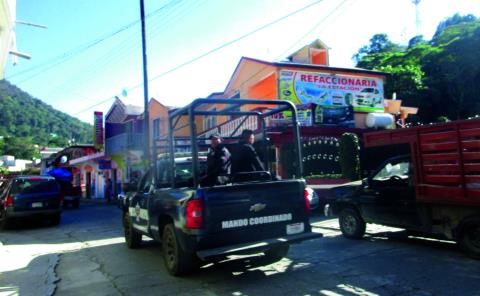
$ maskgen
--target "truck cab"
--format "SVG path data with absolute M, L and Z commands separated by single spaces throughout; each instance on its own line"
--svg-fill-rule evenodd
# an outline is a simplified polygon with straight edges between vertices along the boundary
M 377 154 L 370 158 L 362 160 L 373 162 L 389 151 L 404 151 L 403 146 L 409 153 L 389 158 L 375 169 L 368 177 L 359 182 L 337 188 L 331 191 L 337 193 L 332 204 L 332 212 L 339 215 L 339 222 L 342 233 L 347 238 L 358 239 L 364 235 L 366 223 L 373 223 L 401 228 L 425 235 L 456 241 L 463 251 L 473 258 L 480 259 L 480 191 L 478 186 L 480 178 L 480 120 L 475 119 L 432 125 L 367 133 L 363 134 L 364 150 L 375 149 Z

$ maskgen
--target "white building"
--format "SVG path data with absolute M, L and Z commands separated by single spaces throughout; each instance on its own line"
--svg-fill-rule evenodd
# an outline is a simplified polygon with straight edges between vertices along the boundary
M 15 35 L 14 31 L 16 15 L 16 0 L 0 0 L 0 79 L 4 79 L 4 71 L 8 56 L 11 51 L 15 51 L 16 46 L 15 43 Z

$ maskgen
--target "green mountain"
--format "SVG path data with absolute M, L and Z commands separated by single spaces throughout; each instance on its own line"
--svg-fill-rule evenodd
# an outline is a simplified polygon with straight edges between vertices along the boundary
M 74 142 L 85 144 L 92 142 L 92 135 L 93 129 L 91 125 L 83 122 L 78 119 L 57 110 L 38 99 L 34 98 L 14 85 L 5 80 L 0 80 L 0 138 L 3 137 L 3 145 L 0 145 L 0 151 L 3 146 L 4 150 L 0 152 L 6 153 L 8 142 L 13 140 L 23 142 L 27 144 L 36 144 L 40 146 L 64 146 L 68 145 L 68 141 L 74 139 Z

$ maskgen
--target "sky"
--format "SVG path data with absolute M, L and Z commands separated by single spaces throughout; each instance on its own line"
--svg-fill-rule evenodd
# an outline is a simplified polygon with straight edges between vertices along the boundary
M 405 44 L 417 34 L 415 7 L 411 0 L 182 0 L 145 0 L 147 69 L 149 81 L 148 95 L 168 106 L 184 106 L 194 99 L 204 97 L 214 92 L 223 92 L 242 55 L 269 61 L 281 61 L 298 49 L 318 38 L 330 47 L 330 67 L 354 67 L 351 57 L 376 33 L 386 33 L 393 42 Z M 92 124 L 94 111 L 108 112 L 116 95 L 126 103 L 142 106 L 144 100 L 140 14 L 140 0 L 17 0 L 17 21 L 43 25 L 47 29 L 19 24 L 16 25 L 17 50 L 32 56 L 31 60 L 20 59 L 15 67 L 9 60 L 5 72 L 5 78 L 25 91 L 57 109 Z M 480 0 L 421 0 L 419 6 L 419 32 L 426 40 L 430 40 L 440 22 L 456 13 L 480 15 Z

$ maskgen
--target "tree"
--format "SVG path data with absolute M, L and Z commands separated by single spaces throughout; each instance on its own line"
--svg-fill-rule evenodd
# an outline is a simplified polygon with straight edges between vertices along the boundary
M 369 44 L 361 48 L 352 58 L 358 63 L 365 57 L 384 53 L 389 52 L 400 51 L 403 47 L 390 41 L 387 34 L 381 33 L 383 34 L 376 34 L 370 39 Z
M 4 155 L 11 155 L 18 159 L 31 159 L 37 154 L 37 150 L 36 146 L 32 142 L 32 137 L 26 137 L 22 138 L 18 137 L 5 137 L 4 140 Z
M 393 92 L 397 93 L 398 97 L 404 101 L 404 105 L 419 107 L 418 119 L 426 123 L 436 121 L 442 116 L 452 119 L 468 118 L 480 113 L 480 89 L 477 85 L 480 85 L 480 20 L 471 15 L 465 16 L 455 15 L 440 24 L 437 29 L 437 33 L 431 41 L 425 41 L 420 35 L 411 39 L 408 47 L 389 45 L 388 37 L 377 34 L 370 40 L 370 44 L 361 48 L 355 56 L 357 60 L 357 67 L 382 71 L 390 73 L 385 88 L 385 93 L 387 97 Z
M 341 169 L 343 177 L 352 180 L 357 180 L 361 178 L 360 161 L 360 147 L 359 140 L 357 135 L 352 133 L 345 133 L 340 137 L 339 153 L 339 157 Z

